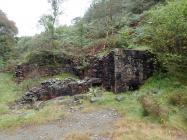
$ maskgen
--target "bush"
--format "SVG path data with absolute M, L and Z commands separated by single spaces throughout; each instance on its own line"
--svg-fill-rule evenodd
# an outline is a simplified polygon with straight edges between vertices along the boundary
M 90 140 L 91 138 L 91 134 L 87 133 L 86 133 L 75 132 L 71 133 L 65 136 L 65 138 L 61 140 Z
M 0 57 L 0 69 L 4 67 L 4 61 L 2 57 Z
M 157 53 L 159 57 L 163 62 L 163 63 L 169 67 L 169 70 L 177 68 L 183 69 L 187 69 L 187 37 L 187 23 L 186 25 L 187 17 L 187 1 L 185 0 L 175 0 L 169 2 L 165 5 L 158 6 L 147 13 L 147 16 L 144 21 L 141 27 L 136 30 L 136 35 L 139 39 L 139 43 L 141 43 L 145 44 L 149 46 Z
M 63 58 L 62 54 L 57 52 L 57 53 L 47 50 L 43 50 L 39 51 L 31 52 L 26 58 L 26 62 L 32 64 L 47 65 L 51 65 L 51 66 L 55 65 L 54 66 L 59 64 L 63 64 Z M 64 57 L 66 57 L 65 54 Z
M 169 101 L 169 103 L 175 106 L 187 106 L 187 94 L 183 93 L 175 93 L 177 94 L 172 94 L 174 95 L 170 96 Z
M 145 95 L 147 96 L 142 96 L 140 99 L 140 103 L 141 103 L 144 110 L 143 115 L 143 116 L 147 116 L 158 117 L 158 118 L 162 123 L 166 121 L 168 118 L 168 112 L 169 114 L 168 108 L 162 105 L 161 105 L 151 96 Z

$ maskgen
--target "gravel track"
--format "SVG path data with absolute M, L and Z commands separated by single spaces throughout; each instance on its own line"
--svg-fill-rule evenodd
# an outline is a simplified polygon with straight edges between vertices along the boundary
M 80 110 L 71 112 L 68 116 L 67 118 L 53 122 L 37 126 L 32 126 L 26 127 L 19 129 L 14 132 L 10 133 L 0 132 L 0 140 L 58 140 L 63 139 L 67 134 L 76 133 L 74 132 L 83 133 L 87 133 L 85 132 L 91 133 L 91 140 L 111 140 L 110 138 L 102 136 L 101 134 L 107 131 L 111 131 L 115 128 L 113 124 L 119 117 L 116 111 L 111 109 L 101 109 L 103 110 L 94 111 L 87 113 L 82 113 Z

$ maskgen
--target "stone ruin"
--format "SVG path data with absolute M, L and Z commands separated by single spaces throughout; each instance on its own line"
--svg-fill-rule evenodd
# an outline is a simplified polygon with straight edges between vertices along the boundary
M 23 80 L 27 78 L 31 78 L 45 76 L 53 76 L 64 72 L 68 72 L 78 76 L 80 77 L 83 75 L 81 69 L 80 70 L 81 62 L 80 58 L 73 56 L 67 55 L 63 53 L 60 53 L 56 54 L 52 52 L 48 51 L 43 51 L 43 52 L 36 54 L 29 59 L 27 63 L 24 63 L 16 66 L 15 71 L 16 82 L 19 83 L 23 81 Z
M 130 50 L 118 49 L 116 49 L 104 57 L 100 58 L 94 58 L 90 61 L 90 65 L 89 66 L 84 72 L 84 76 L 91 77 L 99 78 L 102 79 L 102 86 L 107 90 L 112 91 L 116 93 L 124 92 L 130 90 L 134 90 L 136 89 L 145 82 L 145 80 L 149 78 L 158 68 L 158 63 L 156 58 L 153 54 L 148 51 Z
M 23 80 L 31 73 L 37 69 L 44 75 L 50 75 L 59 73 L 64 72 L 69 72 L 74 74 L 85 80 L 80 80 L 67 79 L 63 81 L 61 80 L 49 80 L 44 82 L 38 87 L 32 89 L 25 94 L 21 100 L 27 102 L 31 102 L 41 100 L 46 100 L 60 96 L 71 95 L 79 94 L 87 92 L 90 87 L 94 85 L 101 86 L 107 90 L 117 93 L 123 92 L 136 89 L 148 79 L 158 68 L 158 63 L 156 57 L 151 53 L 147 51 L 117 49 L 115 49 L 108 54 L 102 57 L 88 57 L 86 61 L 88 65 L 83 68 L 81 62 L 76 62 L 72 59 L 62 58 L 58 58 L 60 63 L 62 59 L 63 64 L 56 67 L 49 68 L 48 66 L 35 64 L 24 64 L 17 66 L 16 71 L 16 77 L 19 82 Z M 81 67 L 78 66 L 81 65 Z
M 100 79 L 98 78 L 94 78 L 81 80 L 77 80 L 70 78 L 68 78 L 64 80 L 55 79 L 51 79 L 43 82 L 37 87 L 35 87 L 30 90 L 19 100 L 18 99 L 18 103 L 23 105 L 26 104 L 32 104 L 38 101 L 44 101 L 48 100 L 61 96 L 72 96 L 74 95 L 88 92 L 90 87 L 92 87 L 96 85 L 100 85 L 102 84 Z

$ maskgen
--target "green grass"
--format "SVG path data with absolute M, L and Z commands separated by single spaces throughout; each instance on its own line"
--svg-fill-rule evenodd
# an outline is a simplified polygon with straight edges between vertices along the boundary
M 63 110 L 63 106 L 49 105 L 51 106 L 47 106 L 42 109 L 38 111 L 32 109 L 30 110 L 19 110 L 19 114 L 18 112 L 16 113 L 10 112 L 7 114 L 0 116 L 0 129 L 10 128 L 14 128 L 23 126 L 28 125 L 36 125 L 40 124 L 54 120 L 58 119 L 62 119 L 65 115 L 65 112 L 61 110 Z
M 186 97 L 187 93 L 186 79 L 183 77 L 182 81 L 179 77 L 174 77 L 173 75 L 163 74 L 155 74 L 153 77 L 146 81 L 146 83 L 142 86 L 141 86 L 139 90 L 122 93 L 120 96 L 124 96 L 124 100 L 120 102 L 116 101 L 116 96 L 119 96 L 114 94 L 110 92 L 105 92 L 104 99 L 100 101 L 93 104 L 88 103 L 92 111 L 94 105 L 95 109 L 102 108 L 102 107 L 107 108 L 113 108 L 117 109 L 123 118 L 117 122 L 115 130 L 112 132 L 108 132 L 106 136 L 111 135 L 114 139 L 123 140 L 163 140 L 178 139 L 179 134 L 182 138 L 180 139 L 186 138 L 187 132 L 187 107 L 183 105 L 175 105 L 170 103 L 170 97 L 179 93 L 184 94 Z M 144 96 L 152 98 L 150 99 L 155 101 L 148 106 L 150 111 L 148 115 L 144 115 L 144 108 L 140 99 Z M 163 117 L 166 117 L 161 114 L 167 114 L 166 119 Z M 164 112 L 164 108 L 167 108 L 166 112 Z M 158 111 L 159 115 L 155 116 Z M 187 98 L 184 98 L 186 100 Z
M 49 121 L 49 120 L 53 120 L 58 118 L 64 116 L 64 112 L 62 110 L 60 106 L 53 105 L 47 106 L 40 110 L 41 111 L 31 110 L 18 110 L 17 112 L 13 112 L 13 111 L 9 109 L 9 107 L 13 102 L 21 97 L 27 90 L 33 88 L 31 87 L 39 85 L 42 81 L 49 79 L 48 77 L 39 78 L 35 79 L 28 79 L 24 81 L 20 84 L 16 84 L 13 80 L 14 80 L 13 75 L 8 73 L 0 73 L 0 129 L 2 129 L 12 127 L 16 127 L 25 125 L 30 124 L 37 124 Z M 54 78 L 58 78 L 62 80 L 69 77 L 74 78 L 79 78 L 68 73 L 64 73 L 62 74 L 51 77 L 49 78 Z
M 14 83 L 12 78 L 13 78 L 11 74 L 5 73 L 7 74 L 3 73 L 0 73 L 0 115 L 4 114 L 8 112 L 9 112 L 9 106 L 8 108 L 9 103 L 10 103 L 17 99 L 18 97 L 19 99 L 19 89 L 15 83 Z
M 124 100 L 120 102 L 119 102 L 115 100 L 116 96 L 119 96 L 112 93 L 108 92 L 105 93 L 104 99 L 94 104 L 99 108 L 99 106 L 101 106 L 115 108 L 124 116 L 135 120 L 140 120 L 158 124 L 167 124 L 168 126 L 175 127 L 180 129 L 187 130 L 187 113 L 186 106 L 182 105 L 183 106 L 177 106 L 170 103 L 170 97 L 179 93 L 183 94 L 187 97 L 187 88 L 186 84 L 180 82 L 180 80 L 173 76 L 166 74 L 155 74 L 153 77 L 146 81 L 146 83 L 142 86 L 141 86 L 139 90 L 135 91 L 131 91 L 124 93 L 123 92 L 120 96 L 124 96 Z M 144 96 L 149 97 L 151 98 L 149 99 L 154 101 L 154 103 L 151 103 L 148 107 L 150 111 L 148 115 L 145 115 L 144 108 L 142 103 L 140 99 Z M 187 98 L 182 99 L 187 102 Z
M 2 57 L 0 57 L 0 69 L 4 67 L 4 62 Z
M 170 97 L 179 93 L 184 94 L 182 95 L 187 96 L 187 86 L 185 82 L 180 82 L 181 80 L 177 78 L 179 77 L 174 77 L 174 75 L 162 74 L 157 74 L 151 78 L 139 89 L 140 95 L 152 95 L 152 98 L 160 105 L 164 107 L 167 107 L 169 112 L 168 117 L 167 124 L 170 125 L 180 128 L 187 129 L 186 121 L 184 116 L 187 116 L 186 107 L 187 106 L 177 106 L 170 103 Z M 186 100 L 187 103 L 187 97 L 185 100 Z
M 133 95 L 131 92 L 124 93 L 126 94 L 120 95 L 121 96 L 125 97 L 124 98 L 124 100 L 120 101 L 120 102 L 115 99 L 117 98 L 115 97 L 120 96 L 115 94 L 111 92 L 108 92 L 104 93 L 104 99 L 96 103 L 95 104 L 95 105 L 100 106 L 109 107 L 117 109 L 119 112 L 125 116 L 132 117 L 132 118 L 136 118 L 140 116 L 141 116 L 142 112 L 142 108 L 141 105 L 137 99 L 137 96 L 136 91 Z
M 170 100 L 172 96 L 175 100 L 175 96 L 179 93 L 184 95 L 183 101 L 185 102 L 187 94 L 187 90 L 186 81 L 184 76 L 182 80 L 175 77 L 171 75 L 165 74 L 155 74 L 153 77 L 146 81 L 146 83 L 138 89 L 140 90 L 127 92 L 120 95 L 125 98 L 120 102 L 116 101 L 116 96 L 120 96 L 109 92 L 104 92 L 104 98 L 100 101 L 92 104 L 87 101 L 83 101 L 87 108 L 100 108 L 104 107 L 109 108 L 116 108 L 122 115 L 131 120 L 136 121 L 143 121 L 155 124 L 160 124 L 161 119 L 154 115 L 154 105 L 149 107 L 151 110 L 149 114 L 145 116 L 144 113 L 145 108 L 144 108 L 140 99 L 144 96 L 149 97 L 155 101 L 161 108 L 163 107 L 168 109 L 168 118 L 163 123 L 168 126 L 178 128 L 187 131 L 187 115 L 186 104 L 172 104 Z M 28 79 L 23 82 L 19 85 L 16 85 L 13 81 L 13 75 L 6 73 L 0 73 L 0 125 L 0 129 L 12 127 L 16 127 L 31 124 L 37 124 L 57 119 L 63 117 L 65 113 L 60 105 L 49 104 L 42 109 L 38 111 L 30 109 L 31 110 L 18 110 L 19 113 L 11 112 L 13 111 L 9 109 L 9 105 L 17 99 L 21 97 L 26 91 L 34 86 L 38 85 L 42 81 L 48 79 L 49 77 L 38 78 L 37 80 Z M 69 77 L 78 78 L 67 73 L 59 75 L 52 77 L 62 79 Z M 102 92 L 96 89 L 97 90 L 93 92 Z M 177 99 L 177 103 L 182 101 Z
M 12 101 L 12 99 L 15 99 L 17 87 L 15 83 L 11 80 L 14 80 L 12 79 L 12 75 L 8 74 L 6 74 L 0 73 L 0 91 L 1 89 L 0 94 L 1 97 L 0 100 L 1 103 Z
M 123 118 L 117 121 L 115 130 L 111 132 L 107 132 L 107 136 L 111 136 L 113 138 L 117 140 L 163 140 L 178 139 L 179 134 L 181 137 L 181 139 L 186 138 L 187 132 L 187 111 L 186 106 L 180 106 L 171 104 L 169 100 L 171 96 L 181 92 L 183 94 L 187 95 L 187 88 L 185 82 L 181 82 L 181 80 L 176 77 L 166 74 L 155 74 L 153 77 L 146 81 L 146 83 L 142 86 L 138 89 L 140 90 L 127 92 L 120 95 L 125 98 L 120 102 L 116 100 L 117 95 L 110 92 L 104 92 L 104 98 L 100 101 L 93 104 L 87 103 L 88 106 L 90 106 L 90 111 L 93 110 L 93 105 L 95 109 L 106 108 L 116 108 Z M 145 116 L 144 113 L 144 108 L 140 100 L 142 96 L 149 97 L 152 99 L 154 99 L 153 106 L 147 106 L 151 110 L 149 115 Z M 162 115 L 158 116 L 154 116 L 156 110 L 155 109 L 155 102 L 159 105 L 158 109 L 167 108 L 168 114 L 167 119 L 162 121 Z M 185 79 L 182 80 L 185 81 Z
M 40 77 L 32 79 L 30 78 L 25 80 L 17 86 L 19 86 L 18 88 L 22 91 L 20 92 L 21 94 L 24 93 L 30 89 L 35 86 L 37 86 L 43 81 L 54 78 L 58 78 L 58 79 L 62 80 L 66 78 L 73 78 L 78 79 L 78 77 L 73 75 L 69 73 L 64 73 L 50 77 L 46 76 L 48 77 Z

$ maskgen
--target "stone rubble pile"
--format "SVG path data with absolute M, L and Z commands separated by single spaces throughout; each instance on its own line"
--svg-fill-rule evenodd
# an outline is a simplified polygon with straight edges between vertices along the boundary
M 31 104 L 38 101 L 44 101 L 48 100 L 61 96 L 71 96 L 88 92 L 89 88 L 94 86 L 98 86 L 102 84 L 101 81 L 101 79 L 97 78 L 91 78 L 89 79 L 87 78 L 83 80 L 77 80 L 70 78 L 66 78 L 65 80 L 53 79 L 52 79 L 42 82 L 40 86 L 36 87 L 33 88 L 26 93 L 25 94 L 18 102 L 20 104 Z

